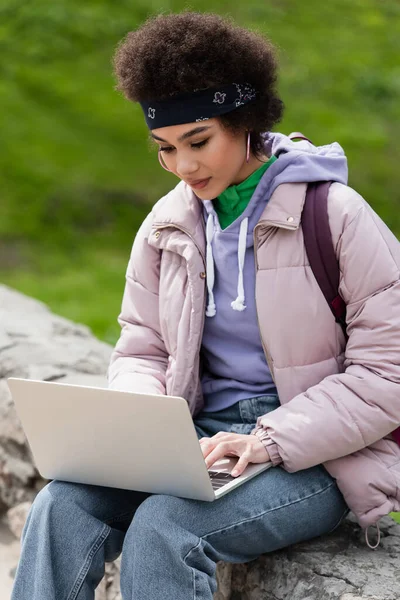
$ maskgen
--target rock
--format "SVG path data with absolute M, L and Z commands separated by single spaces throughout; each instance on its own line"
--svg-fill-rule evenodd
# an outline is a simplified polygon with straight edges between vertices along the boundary
M 107 586 L 106 577 L 103 577 L 103 578 L 99 585 L 96 589 L 95 594 L 95 600 L 107 600 Z
M 32 456 L 13 404 L 6 380 L 7 377 L 21 377 L 30 379 L 76 383 L 106 387 L 106 372 L 112 347 L 96 339 L 86 326 L 73 323 L 52 313 L 43 303 L 25 296 L 5 286 L 0 285 L 0 515 L 9 508 L 24 501 L 31 502 L 40 489 L 47 482 L 39 474 L 32 461 Z
M 0 519 L 0 596 L 1 600 L 9 600 L 11 595 L 13 580 L 15 574 L 15 570 L 18 560 L 20 550 L 20 546 L 19 542 L 11 532 L 8 527 L 4 519 Z
M 87 327 L 72 323 L 51 313 L 45 305 L 0 285 L 0 517 L 4 512 L 0 534 L 0 567 L 6 563 L 7 577 L 14 572 L 17 560 L 14 545 L 10 545 L 11 531 L 16 538 L 20 537 L 32 500 L 47 481 L 42 479 L 33 465 L 31 454 L 14 408 L 5 378 L 11 376 L 106 387 L 106 372 L 112 348 L 96 339 Z M 351 514 L 334 533 L 262 557 L 248 564 L 217 564 L 218 589 L 213 600 L 398 600 L 400 596 L 398 589 L 398 558 L 400 554 L 400 527 L 389 516 L 380 521 L 382 538 L 380 546 L 373 551 L 366 546 L 363 532 Z M 122 600 L 119 587 L 121 556 L 115 561 L 105 565 L 105 575 L 96 592 L 96 600 Z M 9 596 L 9 582 L 0 582 L 0 598 Z M 6 548 L 13 546 L 12 565 L 4 559 Z M 6 542 L 2 544 L 2 535 Z
M 12 533 L 19 539 L 21 538 L 22 531 L 28 515 L 29 510 L 31 506 L 31 502 L 27 501 L 13 507 L 7 511 L 6 518 L 7 523 Z

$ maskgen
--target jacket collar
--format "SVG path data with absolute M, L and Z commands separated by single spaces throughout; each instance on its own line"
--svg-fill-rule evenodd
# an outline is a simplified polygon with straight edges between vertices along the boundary
M 173 227 L 181 230 L 188 234 L 196 243 L 203 253 L 205 252 L 205 225 L 204 223 L 202 202 L 185 182 L 181 181 L 178 185 L 157 203 L 153 209 L 154 213 L 153 227 L 158 229 L 168 227 Z
M 307 188 L 307 183 L 282 183 L 275 189 L 266 205 L 264 210 L 259 220 L 258 224 L 266 224 L 288 229 L 298 229 L 301 219 L 301 215 L 304 205 Z
M 171 226 L 186 232 L 196 241 L 200 248 L 204 248 L 204 242 L 205 230 L 202 206 L 202 202 L 185 182 L 182 181 L 155 205 L 153 227 L 158 228 Z M 260 218 L 258 223 L 266 224 L 288 229 L 298 229 L 300 222 L 308 183 L 282 183 L 275 189 Z

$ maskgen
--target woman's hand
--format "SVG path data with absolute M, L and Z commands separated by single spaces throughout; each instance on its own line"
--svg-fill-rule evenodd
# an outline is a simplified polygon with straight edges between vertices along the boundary
M 206 464 L 208 470 L 217 460 L 225 456 L 236 456 L 240 458 L 231 473 L 232 477 L 241 475 L 249 463 L 260 463 L 269 462 L 270 458 L 267 450 L 257 436 L 253 435 L 240 434 L 225 432 L 220 432 L 210 438 L 204 437 L 199 440 Z

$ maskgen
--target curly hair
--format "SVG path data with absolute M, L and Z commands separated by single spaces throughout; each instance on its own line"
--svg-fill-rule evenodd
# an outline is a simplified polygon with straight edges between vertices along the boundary
M 262 133 L 269 131 L 281 120 L 284 106 L 275 89 L 277 80 L 277 63 L 275 49 L 271 42 L 260 34 L 238 26 L 231 17 L 223 17 L 217 14 L 184 11 L 176 14 L 161 14 L 149 18 L 136 30 L 131 32 L 118 44 L 114 57 L 114 67 L 117 80 L 116 90 L 123 92 L 126 98 L 134 102 L 153 100 L 162 100 L 198 89 L 214 87 L 236 81 L 247 82 L 254 86 L 258 92 L 256 101 L 218 117 L 223 127 L 236 133 L 246 130 L 251 131 L 251 149 L 257 155 L 261 154 L 264 144 Z

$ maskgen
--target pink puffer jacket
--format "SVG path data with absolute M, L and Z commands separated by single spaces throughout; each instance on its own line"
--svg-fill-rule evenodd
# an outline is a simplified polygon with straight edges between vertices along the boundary
M 345 185 L 335 183 L 329 188 L 328 211 L 334 245 L 341 269 L 340 292 L 346 303 L 349 340 L 346 347 L 342 329 L 335 321 L 312 273 L 305 251 L 301 226 L 301 216 L 307 184 L 289 183 L 277 186 L 254 231 L 256 266 L 256 300 L 260 331 L 265 353 L 278 390 L 281 406 L 271 413 L 259 417 L 255 433 L 264 439 L 274 463 L 292 472 L 322 463 L 337 482 L 349 506 L 363 527 L 376 523 L 381 516 L 400 509 L 400 449 L 389 433 L 400 425 L 400 245 L 392 233 L 359 194 Z M 108 374 L 110 388 L 181 396 L 187 399 L 192 415 L 197 414 L 203 405 L 199 374 L 200 351 L 205 311 L 205 234 L 200 202 L 183 181 L 157 203 L 136 236 L 126 276 L 126 286 L 119 320 L 122 332 L 111 358 Z

